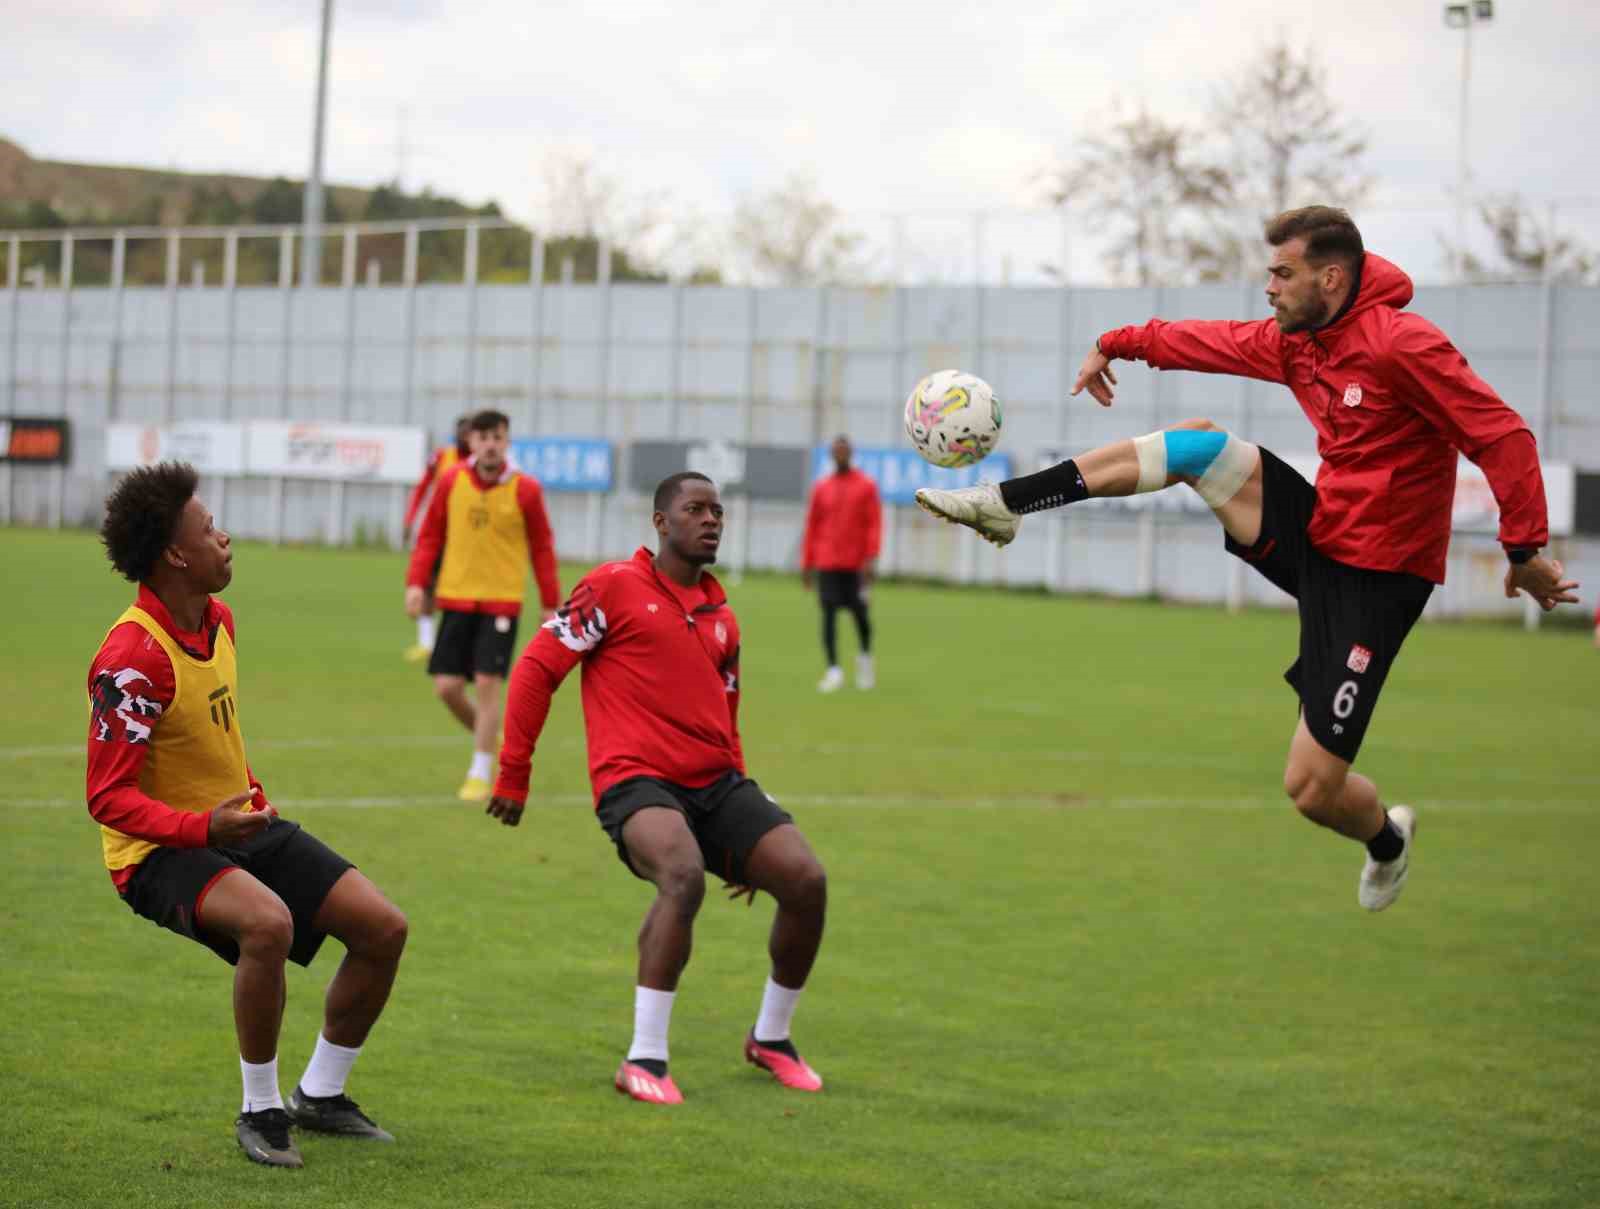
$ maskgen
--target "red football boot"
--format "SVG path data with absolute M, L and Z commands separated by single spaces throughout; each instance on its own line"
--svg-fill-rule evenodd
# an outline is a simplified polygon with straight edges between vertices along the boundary
M 681 1104 L 684 1099 L 669 1075 L 657 1076 L 633 1062 L 624 1060 L 617 1070 L 614 1080 L 616 1090 L 636 1100 L 647 1103 L 667 1105 Z
M 821 1091 L 824 1081 L 797 1053 L 792 1056 L 780 1050 L 765 1046 L 756 1040 L 753 1033 L 747 1035 L 744 1050 L 745 1057 L 750 1063 L 768 1071 L 784 1086 L 792 1089 L 810 1092 Z

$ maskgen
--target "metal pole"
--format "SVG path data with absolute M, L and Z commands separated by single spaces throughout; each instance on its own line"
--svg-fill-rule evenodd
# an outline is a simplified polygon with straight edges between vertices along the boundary
M 224 309 L 224 342 L 223 389 L 221 413 L 224 419 L 232 417 L 237 335 L 237 296 L 238 236 L 236 231 L 230 231 L 225 235 L 223 273 Z
M 19 373 L 17 362 L 19 350 L 20 296 L 20 263 L 21 239 L 13 234 L 8 241 L 8 265 L 7 278 L 8 310 L 7 413 L 14 414 Z
M 62 307 L 60 356 L 59 361 L 59 403 L 61 417 L 67 417 L 70 403 L 70 352 L 75 239 L 69 231 L 62 240 L 61 279 Z M 53 469 L 54 488 L 50 502 L 50 527 L 56 529 L 61 527 L 65 509 L 66 469 L 65 465 L 56 465 Z
M 529 433 L 536 436 L 540 432 L 543 347 L 544 343 L 544 277 L 546 248 L 542 236 L 535 234 L 532 239 L 530 254 L 531 330 L 529 410 Z
M 1469 7 L 1462 26 L 1462 48 L 1460 82 L 1460 111 L 1458 137 L 1458 160 L 1455 226 L 1455 274 L 1458 284 L 1466 280 L 1465 222 L 1466 218 L 1468 175 L 1467 157 L 1468 151 L 1470 56 L 1471 29 L 1473 20 Z
M 355 341 L 357 241 L 355 226 L 347 226 L 344 230 L 341 271 L 341 285 L 344 296 L 344 323 L 338 416 L 342 421 L 350 418 Z
M 403 335 L 401 357 L 403 385 L 403 411 L 405 422 L 409 424 L 415 420 L 414 399 L 414 385 L 416 352 L 417 288 L 419 229 L 414 223 L 405 228 L 402 279 L 404 292 Z
M 668 437 L 675 436 L 679 431 L 681 414 L 684 311 L 684 288 L 681 282 L 674 282 L 669 289 L 669 371 L 665 385 L 666 397 L 664 401 L 666 414 L 665 433 Z
M 283 418 L 290 416 L 293 337 L 293 303 L 294 299 L 293 278 L 294 274 L 293 235 L 289 230 L 280 233 L 279 252 L 279 286 L 282 303 L 282 343 L 280 367 L 280 382 L 281 386 L 280 413 Z
M 305 186 L 304 223 L 304 237 L 302 248 L 301 285 L 308 287 L 315 285 L 319 279 L 320 256 L 320 231 L 324 214 L 323 186 L 322 181 L 324 153 L 328 63 L 333 0 L 322 0 L 322 4 L 311 169 Z
M 126 233 L 118 230 L 113 237 L 110 287 L 112 292 L 111 340 L 110 338 L 106 416 L 108 421 L 115 419 L 120 411 L 120 367 L 124 310 L 124 296 L 126 269 Z
M 162 423 L 169 423 L 173 420 L 175 413 L 179 335 L 179 319 L 180 236 L 176 231 L 169 233 L 167 240 L 166 279 L 165 283 L 168 305 L 168 339 L 165 386 L 162 415 Z
M 463 392 L 465 408 L 469 412 L 476 409 L 475 395 L 478 325 L 479 229 L 477 223 L 469 223 L 465 233 L 464 277 L 466 308 L 465 358 Z

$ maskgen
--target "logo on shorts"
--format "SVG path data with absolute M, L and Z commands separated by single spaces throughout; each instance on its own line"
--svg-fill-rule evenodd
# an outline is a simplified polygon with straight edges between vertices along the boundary
M 1354 408 L 1361 404 L 1363 397 L 1363 392 L 1361 386 L 1355 383 L 1351 383 L 1346 386 L 1342 401 L 1345 406 Z
M 496 631 L 502 634 L 508 633 L 511 627 L 511 618 L 507 616 L 501 615 L 496 617 L 494 623 L 494 627 Z
M 1347 666 L 1352 672 L 1363 673 L 1368 669 L 1373 653 L 1362 645 L 1354 644 L 1351 649 L 1347 658 Z

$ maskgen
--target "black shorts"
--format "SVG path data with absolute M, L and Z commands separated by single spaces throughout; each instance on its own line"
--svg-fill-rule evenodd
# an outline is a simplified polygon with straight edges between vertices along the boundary
M 1382 687 L 1407 634 L 1422 612 L 1434 586 L 1430 581 L 1410 574 L 1363 569 L 1333 560 L 1313 548 L 1307 534 L 1316 502 L 1315 489 L 1299 473 L 1267 450 L 1262 448 L 1263 476 L 1262 525 L 1258 541 L 1249 549 L 1226 537 L 1226 548 L 1298 601 L 1300 623 L 1299 654 L 1284 676 L 1298 694 L 1308 730 L 1321 746 L 1348 762 L 1354 762 Z
M 274 892 L 289 909 L 293 922 L 293 939 L 288 959 L 304 966 L 309 965 L 327 935 L 314 929 L 315 916 L 336 882 L 354 865 L 290 820 L 277 817 L 239 848 L 157 848 L 138 867 L 124 889 L 124 901 L 138 915 L 209 948 L 230 964 L 237 964 L 240 949 L 232 938 L 206 931 L 199 923 L 204 896 L 225 872 L 241 868 Z
M 818 572 L 819 602 L 825 607 L 852 607 L 859 603 L 864 603 L 862 596 L 862 576 L 858 571 L 836 570 L 823 570 Z
M 435 643 L 427 667 L 428 674 L 460 676 L 470 678 L 476 674 L 506 677 L 514 655 L 518 618 L 479 612 L 464 612 L 442 609 Z
M 745 862 L 758 841 L 771 829 L 794 820 L 754 781 L 737 772 L 730 772 L 703 788 L 690 788 L 648 776 L 632 777 L 608 788 L 597 802 L 597 819 L 615 844 L 620 859 L 637 876 L 641 876 L 630 860 L 623 839 L 623 827 L 629 817 L 646 807 L 665 807 L 677 810 L 686 820 L 698 844 L 706 869 L 729 883 L 744 884 Z

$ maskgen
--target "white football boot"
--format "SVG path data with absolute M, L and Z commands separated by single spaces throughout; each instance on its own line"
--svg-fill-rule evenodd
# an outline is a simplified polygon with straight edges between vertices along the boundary
M 875 669 L 873 656 L 869 654 L 859 654 L 856 663 L 855 687 L 859 690 L 872 690 L 875 686 Z
M 1380 863 L 1368 856 L 1361 874 L 1358 889 L 1358 900 L 1361 906 L 1370 911 L 1380 911 L 1392 904 L 1399 895 L 1406 881 L 1416 826 L 1415 812 L 1410 806 L 1398 805 L 1388 810 L 1388 817 L 1402 837 L 1403 849 L 1395 860 Z
M 915 496 L 917 504 L 932 515 L 972 528 L 986 540 L 1000 548 L 1008 544 L 1015 538 L 1021 518 L 1006 507 L 997 484 L 985 483 L 971 487 L 948 490 L 927 487 L 918 489 Z
M 822 693 L 833 693 L 842 688 L 845 682 L 842 668 L 835 665 L 828 668 L 818 685 L 818 691 Z

